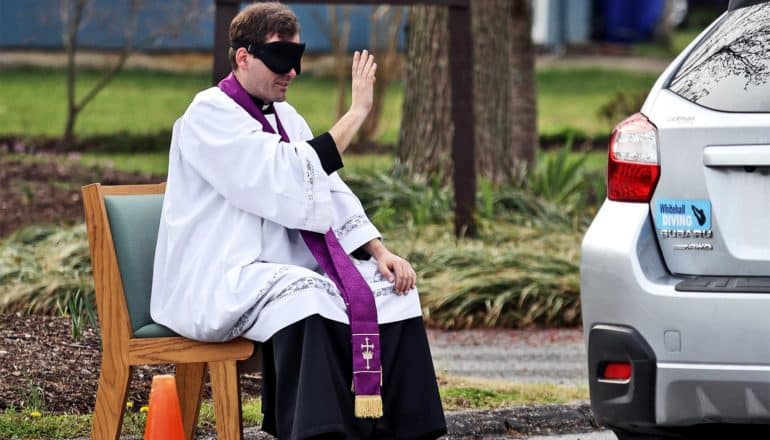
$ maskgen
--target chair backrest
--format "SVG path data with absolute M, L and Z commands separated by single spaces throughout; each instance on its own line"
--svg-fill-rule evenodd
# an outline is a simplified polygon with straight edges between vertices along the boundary
M 96 184 L 83 187 L 83 194 L 94 275 L 98 311 L 103 334 L 106 326 L 118 326 L 119 337 L 130 337 L 143 326 L 153 323 L 150 314 L 150 300 L 154 255 L 158 231 L 165 184 L 147 185 L 103 186 Z
M 150 295 L 152 284 L 153 264 L 163 198 L 161 194 L 151 195 L 119 195 L 105 196 L 104 199 L 125 296 L 132 329 L 134 333 L 142 327 L 153 322 L 150 316 Z

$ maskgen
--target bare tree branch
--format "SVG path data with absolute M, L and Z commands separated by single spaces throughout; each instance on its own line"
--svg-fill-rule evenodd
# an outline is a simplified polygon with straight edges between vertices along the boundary
M 163 26 L 156 26 L 157 30 L 151 32 L 136 45 L 136 40 L 138 25 L 138 15 L 144 4 L 144 0 L 130 0 L 127 13 L 127 24 L 124 29 L 123 46 L 119 52 L 117 60 L 90 89 L 78 103 L 76 99 L 76 55 L 78 48 L 77 34 L 83 25 L 86 10 L 92 4 L 92 0 L 60 0 L 60 15 L 64 30 L 63 38 L 67 57 L 67 100 L 68 116 L 62 141 L 69 146 L 74 139 L 74 126 L 79 113 L 105 88 L 124 67 L 129 57 L 137 46 L 150 44 L 163 36 L 176 36 L 187 26 L 199 17 L 201 8 L 198 0 L 184 2 L 180 5 L 169 2 L 169 16 L 173 17 L 172 21 Z M 179 10 L 185 11 L 180 15 Z

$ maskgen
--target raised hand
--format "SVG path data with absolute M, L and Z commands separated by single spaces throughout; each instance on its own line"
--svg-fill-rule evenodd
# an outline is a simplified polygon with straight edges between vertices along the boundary
M 352 98 L 350 108 L 329 131 L 335 142 L 340 155 L 346 150 L 369 113 L 373 104 L 373 87 L 376 79 L 375 75 L 377 66 L 372 55 L 365 50 L 361 53 L 355 51 L 352 66 Z
M 357 112 L 368 114 L 372 107 L 373 103 L 373 89 L 376 78 L 376 73 L 377 65 L 374 61 L 374 56 L 364 49 L 360 54 L 357 50 L 354 54 L 352 66 L 352 89 L 351 110 Z

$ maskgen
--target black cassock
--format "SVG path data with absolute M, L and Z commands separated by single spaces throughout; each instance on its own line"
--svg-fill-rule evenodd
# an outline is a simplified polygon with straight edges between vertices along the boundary
M 264 414 L 262 429 L 281 439 L 299 440 L 312 438 L 339 439 L 436 439 L 447 432 L 425 329 L 421 317 L 380 325 L 381 354 L 383 373 L 383 417 L 378 419 L 363 419 L 354 417 L 354 395 L 351 390 L 352 372 L 350 333 L 348 325 L 313 315 L 280 330 L 262 345 L 263 361 L 262 410 Z

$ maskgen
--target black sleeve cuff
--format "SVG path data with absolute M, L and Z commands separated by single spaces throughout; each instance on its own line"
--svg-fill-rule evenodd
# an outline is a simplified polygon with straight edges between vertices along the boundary
M 324 170 L 328 175 L 342 168 L 343 164 L 335 142 L 331 135 L 327 132 L 326 132 L 308 141 L 308 143 L 316 152 Z
M 372 257 L 369 253 L 364 250 L 363 246 L 362 246 L 353 251 L 351 254 L 352 257 L 358 260 L 368 260 Z

